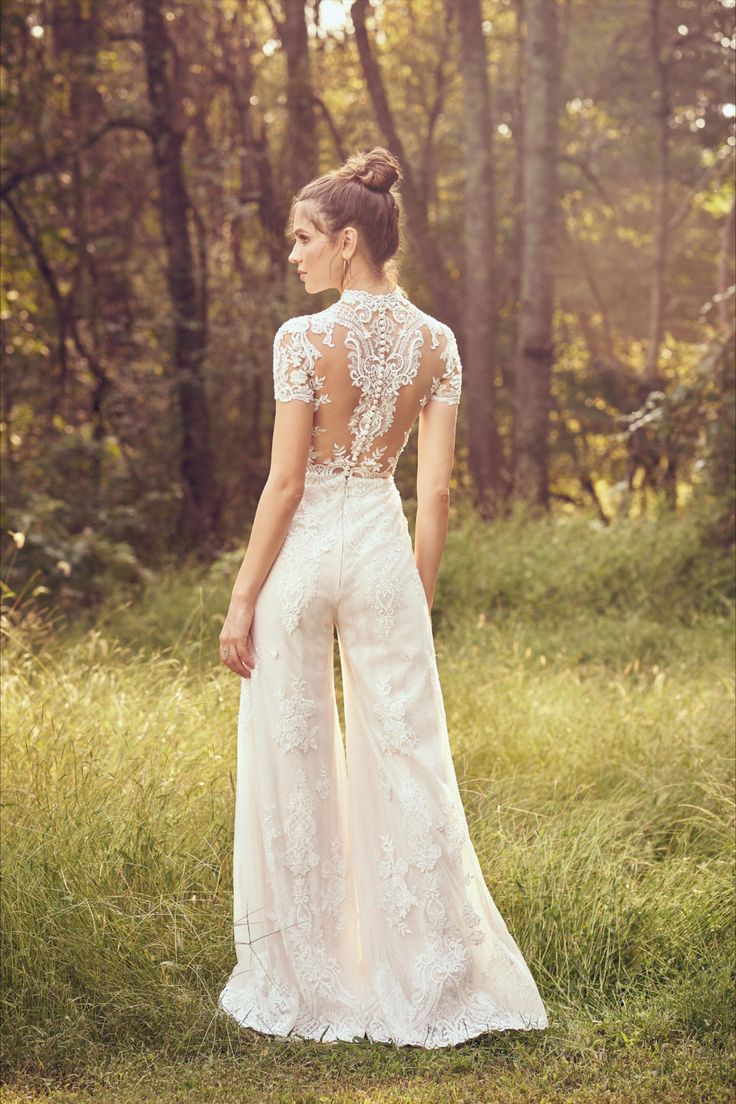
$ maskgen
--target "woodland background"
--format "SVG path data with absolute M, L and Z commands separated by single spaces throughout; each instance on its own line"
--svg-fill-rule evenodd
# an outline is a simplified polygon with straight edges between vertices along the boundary
M 734 0 L 313 0 L 4 0 L 0 1 L 2 433 L 0 987 L 2 1104 L 200 1104 L 663 1104 L 732 1104 L 734 1079 L 734 415 Z M 232 836 L 239 681 L 219 660 L 218 638 L 270 455 L 273 333 L 286 317 L 326 307 L 335 293 L 307 298 L 288 263 L 287 211 L 294 189 L 354 151 L 386 144 L 403 162 L 401 284 L 419 305 L 455 328 L 464 365 L 450 526 L 431 614 L 451 747 L 470 833 L 491 893 L 535 976 L 551 1021 L 547 1032 L 493 1033 L 446 1051 L 263 1038 L 217 1016 L 217 996 L 232 967 Z M 396 475 L 411 525 L 414 513 L 415 439 L 410 440 Z M 335 655 L 336 699 L 344 731 L 341 672 Z
M 355 0 L 206 0 L 166 3 L 161 0 L 4 0 L 1 10 L 2 150 L 2 538 L 15 592 L 32 584 L 67 604 L 92 604 L 110 588 L 142 583 L 148 570 L 191 554 L 206 561 L 243 538 L 267 474 L 273 409 L 271 357 L 274 331 L 287 316 L 323 308 L 335 295 L 305 296 L 288 263 L 288 202 L 301 184 L 358 150 L 385 143 L 403 163 L 401 284 L 418 304 L 456 329 L 464 368 L 454 495 L 489 521 L 522 506 L 535 512 L 590 511 L 604 524 L 702 502 L 704 546 L 732 542 L 734 501 L 734 0 Z M 414 435 L 397 476 L 405 500 L 413 498 Z

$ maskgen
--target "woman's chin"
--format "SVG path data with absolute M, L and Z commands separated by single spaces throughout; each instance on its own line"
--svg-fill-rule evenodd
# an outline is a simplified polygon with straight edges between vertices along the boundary
M 310 295 L 316 295 L 328 290 L 332 289 L 332 285 L 323 284 L 319 284 L 311 280 L 308 282 L 302 278 L 301 282 L 306 293 Z

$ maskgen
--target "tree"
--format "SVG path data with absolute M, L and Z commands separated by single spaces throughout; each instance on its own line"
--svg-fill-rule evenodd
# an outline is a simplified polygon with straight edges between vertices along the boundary
M 498 316 L 498 273 L 496 253 L 496 206 L 493 149 L 493 120 L 485 41 L 479 0 L 454 0 L 460 35 L 460 59 L 464 96 L 464 147 L 466 174 L 465 199 L 465 236 L 464 363 L 469 463 L 477 498 L 483 514 L 490 517 L 498 508 L 503 472 L 503 459 L 496 420 L 495 374 L 497 358 Z
M 551 371 L 554 355 L 552 336 L 555 249 L 557 242 L 558 203 L 557 160 L 559 63 L 557 32 L 557 4 L 548 0 L 525 0 L 526 34 L 524 46 L 525 116 L 523 143 L 522 193 L 524 215 L 521 269 L 521 296 L 515 369 L 514 414 L 514 494 L 519 498 L 547 509 L 549 505 L 549 424 Z
M 161 0 L 143 0 L 143 31 L 154 160 L 158 178 L 159 209 L 167 257 L 167 282 L 174 315 L 174 342 L 173 363 L 181 420 L 181 471 L 183 494 L 179 536 L 200 550 L 214 536 L 219 518 L 220 502 L 214 479 L 209 419 L 204 380 L 204 364 L 207 347 L 207 324 L 205 291 L 206 267 L 201 270 L 198 285 L 194 269 L 189 224 L 192 207 L 184 180 L 182 149 L 186 128 L 186 118 L 177 82 L 178 57 L 167 31 L 161 8 Z

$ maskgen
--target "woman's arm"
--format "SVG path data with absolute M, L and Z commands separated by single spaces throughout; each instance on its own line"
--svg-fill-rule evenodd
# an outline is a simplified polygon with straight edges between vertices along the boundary
M 303 493 L 305 473 L 311 437 L 313 407 L 302 402 L 276 402 L 276 410 L 269 475 L 260 497 L 245 555 L 234 583 L 228 612 L 219 639 L 222 658 L 232 670 L 244 677 L 249 677 L 256 661 L 250 631 L 257 597 L 282 545 Z
M 228 613 L 220 637 L 221 658 L 234 672 L 248 678 L 256 661 L 250 632 L 257 598 L 288 532 L 291 521 L 302 497 L 312 432 L 314 407 L 314 392 L 311 365 L 313 350 L 305 341 L 304 335 L 291 333 L 292 323 L 285 323 L 277 332 L 274 342 L 273 376 L 276 411 L 273 432 L 269 475 L 259 500 L 246 552 L 233 587 Z
M 246 552 L 233 587 L 231 603 L 253 606 L 285 538 L 292 519 L 303 494 L 305 473 L 312 429 L 312 407 L 300 402 L 277 402 L 269 475 L 259 500 Z
M 450 492 L 449 487 L 453 465 L 457 416 L 462 387 L 462 366 L 455 336 L 449 326 L 443 326 L 444 341 L 437 348 L 441 372 L 434 380 L 430 394 L 419 415 L 417 487 L 417 507 L 414 554 L 430 610 L 433 604 L 435 587 L 448 530 Z
M 449 487 L 453 464 L 457 413 L 457 404 L 430 400 L 424 407 L 419 416 L 417 485 L 417 508 L 414 545 L 415 559 L 430 610 L 433 604 L 435 588 L 448 530 L 450 492 Z

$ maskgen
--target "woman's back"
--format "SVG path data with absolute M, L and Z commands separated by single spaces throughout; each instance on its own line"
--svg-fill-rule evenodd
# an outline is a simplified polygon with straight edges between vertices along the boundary
M 399 287 L 383 295 L 347 288 L 333 305 L 319 312 L 290 319 L 278 329 L 274 343 L 274 395 L 279 402 L 297 399 L 313 403 L 314 417 L 308 469 L 314 472 L 351 472 L 356 475 L 392 477 L 417 416 L 429 401 L 458 404 L 461 388 L 461 364 L 453 330 L 415 306 Z

